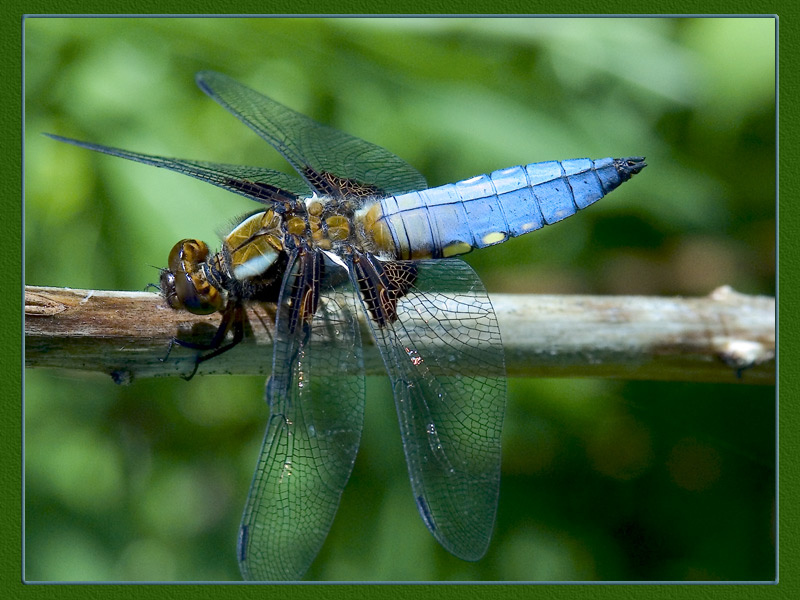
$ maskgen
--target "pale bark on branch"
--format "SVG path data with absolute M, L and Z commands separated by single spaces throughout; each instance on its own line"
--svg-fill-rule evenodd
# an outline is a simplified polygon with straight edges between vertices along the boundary
M 740 294 L 725 286 L 699 298 L 622 296 L 492 295 L 491 300 L 498 318 L 509 377 L 603 377 L 627 379 L 775 384 L 775 298 Z M 25 367 L 49 367 L 109 373 L 120 384 L 139 377 L 184 376 L 192 372 L 196 352 L 175 345 L 167 361 L 163 361 L 172 338 L 201 334 L 211 335 L 219 323 L 219 315 L 197 316 L 168 309 L 159 295 L 141 292 L 92 291 L 61 288 L 25 286 Z M 250 308 L 246 340 L 236 348 L 202 364 L 197 374 L 269 374 L 271 367 L 274 308 L 266 305 Z M 370 336 L 366 323 L 362 323 L 366 374 L 386 373 Z

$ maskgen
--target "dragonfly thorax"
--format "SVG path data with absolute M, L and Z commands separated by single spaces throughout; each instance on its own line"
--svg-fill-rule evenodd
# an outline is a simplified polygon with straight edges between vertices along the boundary
M 294 211 L 283 213 L 285 238 L 283 247 L 305 247 L 311 250 L 319 250 L 344 256 L 359 252 L 368 252 L 378 255 L 385 255 L 394 248 L 389 232 L 375 222 L 382 216 L 379 199 L 319 197 L 315 195 L 298 204 Z M 288 237 L 294 238 L 289 243 Z
M 343 245 L 352 242 L 353 230 L 351 226 L 353 210 L 349 202 L 336 202 L 329 198 L 315 196 L 306 200 L 305 205 L 305 211 L 287 215 L 286 224 L 286 234 L 304 238 L 311 248 L 328 251 L 340 249 Z

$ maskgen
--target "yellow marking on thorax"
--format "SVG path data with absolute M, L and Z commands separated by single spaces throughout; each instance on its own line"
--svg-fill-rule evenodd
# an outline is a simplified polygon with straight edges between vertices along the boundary
M 313 199 L 308 201 L 307 202 L 307 211 L 309 215 L 318 216 L 322 214 L 324 206 L 319 200 Z
M 342 241 L 347 240 L 350 234 L 350 225 L 345 217 L 339 215 L 335 215 L 327 218 L 325 221 L 328 228 L 328 237 L 333 241 Z
M 225 245 L 230 253 L 231 262 L 234 268 L 234 272 L 245 273 L 244 277 L 260 274 L 268 265 L 272 263 L 283 246 L 283 236 L 281 228 L 281 218 L 272 209 L 251 216 L 234 229 L 224 240 Z
M 293 235 L 301 236 L 305 234 L 306 230 L 307 221 L 303 218 L 298 216 L 293 216 L 286 221 L 286 230 L 288 234 Z

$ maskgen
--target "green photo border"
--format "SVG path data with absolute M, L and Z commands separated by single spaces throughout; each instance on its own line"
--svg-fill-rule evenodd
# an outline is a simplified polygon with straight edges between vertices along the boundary
M 2 335 L 4 388 L 14 390 L 2 403 L 3 506 L 2 589 L 6 598 L 38 597 L 79 598 L 93 597 L 136 598 L 147 596 L 168 597 L 262 598 L 274 592 L 284 598 L 348 598 L 355 594 L 398 599 L 434 594 L 439 598 L 480 598 L 536 596 L 540 598 L 587 596 L 604 599 L 633 592 L 638 597 L 743 597 L 790 596 L 798 578 L 796 524 L 798 517 L 797 463 L 798 409 L 794 399 L 800 396 L 795 373 L 792 308 L 797 302 L 798 263 L 796 259 L 800 218 L 791 181 L 794 171 L 798 105 L 794 101 L 800 61 L 797 46 L 797 7 L 785 3 L 785 10 L 766 3 L 682 3 L 622 5 L 587 1 L 569 4 L 569 10 L 592 14 L 623 9 L 682 11 L 687 14 L 731 14 L 734 10 L 743 14 L 779 14 L 779 80 L 780 116 L 780 164 L 779 273 L 780 303 L 784 308 L 782 348 L 790 351 L 788 360 L 782 355 L 779 392 L 787 400 L 780 408 L 779 533 L 779 584 L 715 584 L 637 585 L 636 590 L 621 589 L 615 584 L 577 585 L 474 584 L 386 585 L 331 584 L 283 585 L 278 589 L 264 589 L 259 585 L 136 585 L 26 584 L 22 582 L 21 471 L 22 324 L 22 126 L 22 35 L 24 14 L 49 14 L 55 9 L 77 13 L 164 13 L 167 8 L 186 11 L 186 3 L 143 2 L 111 5 L 86 2 L 47 4 L 40 2 L 25 3 L 23 11 L 4 15 L 0 40 L 3 50 L 3 109 L 0 113 L 4 132 L 2 150 L 10 176 L 3 188 L 2 218 L 4 259 L 14 266 L 4 274 L 4 293 L 17 294 L 18 303 L 0 319 Z M 454 6 L 437 3 L 407 2 L 302 2 L 247 2 L 236 5 L 192 4 L 194 13 L 202 10 L 262 14 L 267 5 L 272 12 L 319 14 L 365 13 L 378 11 L 492 13 L 498 10 L 530 13 L 557 9 L 549 3 L 514 2 L 502 4 L 475 1 Z

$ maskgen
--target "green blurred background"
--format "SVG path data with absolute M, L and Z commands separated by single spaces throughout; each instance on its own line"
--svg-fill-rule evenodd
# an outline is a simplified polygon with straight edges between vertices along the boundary
M 155 280 L 173 242 L 187 236 L 213 241 L 233 218 L 253 208 L 247 200 L 188 178 L 58 143 L 40 134 L 50 132 L 147 153 L 289 169 L 277 153 L 198 90 L 192 81 L 196 70 L 217 69 L 305 114 L 392 150 L 438 185 L 517 164 L 564 158 L 646 155 L 649 169 L 596 206 L 554 227 L 467 256 L 491 292 L 704 295 L 725 283 L 744 293 L 775 294 L 775 22 L 771 19 L 29 19 L 25 21 L 25 280 L 26 284 L 137 291 Z M 392 399 L 385 378 L 370 378 L 363 444 L 330 536 L 306 578 L 316 580 L 769 580 L 775 578 L 775 389 L 757 386 L 582 380 L 511 380 L 504 436 L 503 478 L 495 537 L 485 558 L 473 564 L 451 557 L 427 533 L 412 500 Z M 109 377 L 30 369 L 25 380 L 25 575 L 28 580 L 238 580 L 234 540 L 267 417 L 262 378 L 220 376 L 114 385 Z

